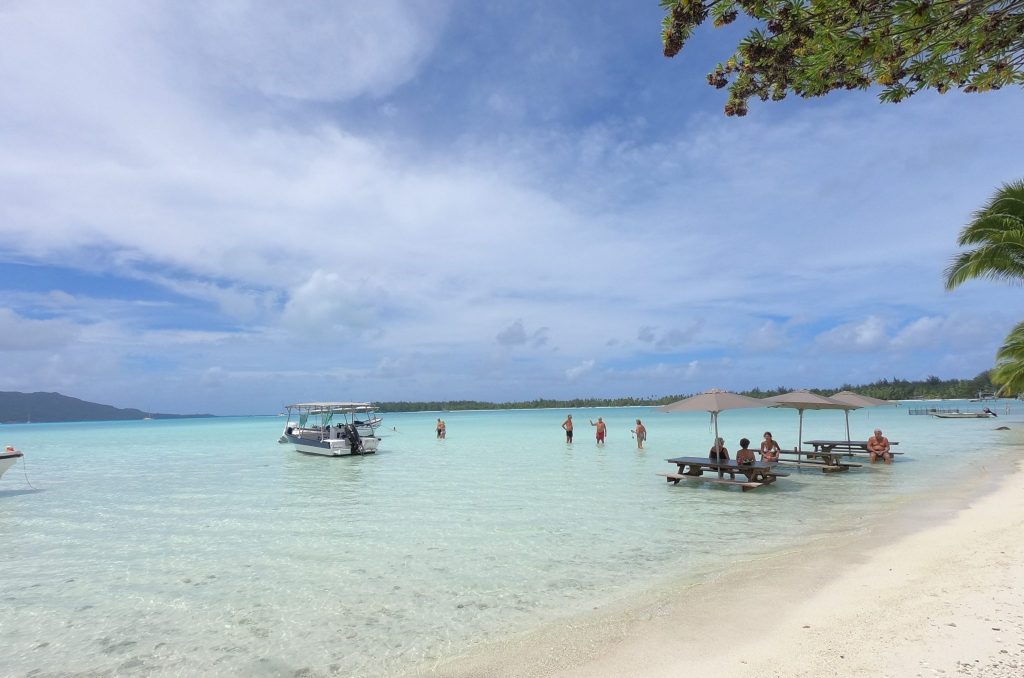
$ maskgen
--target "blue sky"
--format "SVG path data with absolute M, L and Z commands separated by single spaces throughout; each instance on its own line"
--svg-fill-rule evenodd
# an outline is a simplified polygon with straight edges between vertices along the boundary
M 91 400 L 164 412 L 273 413 L 285 402 L 312 399 L 485 399 L 672 394 L 711 388 L 818 387 L 890 377 L 970 377 L 989 367 L 1002 337 L 1021 317 L 1022 290 L 979 281 L 947 294 L 941 281 L 959 230 L 999 184 L 1022 176 L 1024 92 L 922 94 L 899 106 L 879 104 L 873 93 L 842 93 L 811 101 L 753 104 L 747 118 L 723 117 L 724 94 L 707 86 L 703 76 L 735 46 L 736 29 L 703 28 L 673 61 L 661 57 L 658 2 L 397 2 L 305 3 L 300 11 L 272 2 L 43 3 L 13 0 L 0 11 L 0 390 L 53 390 Z

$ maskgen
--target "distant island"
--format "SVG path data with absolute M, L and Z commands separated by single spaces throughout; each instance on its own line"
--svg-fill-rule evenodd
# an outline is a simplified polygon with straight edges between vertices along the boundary
M 659 406 L 679 400 L 694 394 L 678 394 L 661 397 L 577 398 L 564 400 L 548 399 L 498 403 L 494 402 L 466 400 L 444 401 L 379 401 L 375 403 L 381 412 L 452 411 L 463 410 L 569 408 L 647 406 Z M 895 378 L 891 380 L 885 379 L 868 384 L 856 385 L 845 384 L 831 389 L 807 389 L 814 393 L 826 396 L 839 391 L 846 390 L 887 400 L 976 398 L 982 392 L 993 392 L 997 390 L 990 380 L 989 372 L 985 371 L 972 379 L 954 379 L 944 380 L 932 375 L 924 380 L 912 381 Z M 791 391 L 796 389 L 780 386 L 773 389 L 756 389 L 737 392 L 752 397 L 763 398 Z
M 0 391 L 0 423 L 99 421 L 200 418 L 216 416 L 211 414 L 173 414 L 146 412 L 131 408 L 120 408 L 86 401 L 54 392 L 21 393 Z M 660 397 L 642 397 L 550 399 L 542 398 L 528 401 L 498 402 L 467 400 L 433 401 L 379 401 L 375 403 L 380 412 L 405 412 L 477 410 L 657 406 L 673 402 L 694 394 L 676 394 Z M 981 393 L 991 393 L 997 390 L 986 371 L 971 379 L 942 379 L 932 376 L 924 380 L 883 379 L 869 384 L 857 385 L 845 384 L 831 389 L 807 389 L 817 394 L 826 395 L 844 390 L 889 400 L 975 398 Z M 780 386 L 773 389 L 756 389 L 738 392 L 753 397 L 764 398 L 796 389 Z
M 128 420 L 197 418 L 214 416 L 209 414 L 190 414 L 186 415 L 144 412 L 137 409 L 124 409 L 102 404 L 94 403 L 52 392 L 41 392 L 29 393 L 0 391 L 0 423 L 19 423 Z

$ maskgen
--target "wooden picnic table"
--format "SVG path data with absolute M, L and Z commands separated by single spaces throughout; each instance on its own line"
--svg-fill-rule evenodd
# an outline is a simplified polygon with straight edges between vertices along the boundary
M 866 455 L 870 454 L 867 448 L 868 441 L 835 440 L 809 440 L 804 442 L 805 445 L 811 445 L 814 449 L 814 454 L 827 453 L 837 450 L 842 452 L 843 456 Z M 890 448 L 899 444 L 899 441 L 890 441 Z M 895 452 L 890 449 L 890 454 L 895 455 L 903 454 L 900 452 Z
M 659 476 L 665 477 L 667 481 L 678 485 L 680 480 L 696 480 L 731 485 L 739 485 L 744 492 L 773 483 L 779 478 L 790 474 L 778 471 L 766 462 L 756 462 L 741 464 L 733 460 L 718 461 L 705 457 L 679 457 L 666 460 L 670 463 L 676 464 L 678 469 L 677 473 L 658 473 Z M 747 480 L 724 479 L 726 473 L 746 476 Z M 714 473 L 714 477 L 703 477 L 705 472 Z

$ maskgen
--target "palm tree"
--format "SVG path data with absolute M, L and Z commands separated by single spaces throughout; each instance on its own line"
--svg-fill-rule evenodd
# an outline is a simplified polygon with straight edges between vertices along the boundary
M 951 290 L 969 280 L 977 278 L 1006 281 L 1013 283 L 1024 283 L 1024 180 L 1017 180 L 1003 185 L 984 208 L 975 213 L 973 219 L 960 233 L 958 244 L 963 247 L 974 247 L 955 257 L 946 271 L 946 289 Z
M 1024 321 L 1013 328 L 997 353 L 997 362 L 990 375 L 992 382 L 1001 385 L 1000 395 L 1009 396 L 1024 392 Z
M 972 221 L 961 231 L 958 243 L 961 247 L 974 247 L 955 257 L 946 271 L 946 289 L 951 290 L 969 280 L 979 278 L 1024 284 L 1024 179 L 1003 185 L 984 208 L 975 213 Z M 1011 331 L 997 353 L 995 366 L 990 374 L 991 382 L 1000 386 L 1000 394 L 1007 395 L 1024 392 L 1024 321 Z

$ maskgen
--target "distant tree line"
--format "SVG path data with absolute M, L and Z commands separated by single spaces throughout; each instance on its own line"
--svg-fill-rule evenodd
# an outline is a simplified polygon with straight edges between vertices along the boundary
M 553 408 L 566 409 L 602 407 L 655 406 L 671 403 L 694 394 L 677 394 L 656 398 L 640 398 L 632 397 L 610 398 L 541 399 L 502 403 L 468 400 L 442 401 L 392 401 L 375 403 L 382 412 L 454 411 L 461 410 L 530 409 Z M 840 387 L 828 389 L 807 389 L 812 392 L 826 396 L 841 390 L 847 390 L 869 396 L 891 400 L 922 398 L 972 398 L 983 392 L 995 390 L 987 370 L 972 379 L 952 379 L 944 380 L 932 375 L 925 380 L 883 379 L 869 384 L 859 385 L 844 384 Z M 739 392 L 752 397 L 764 398 L 796 389 L 780 386 L 774 389 L 756 389 Z

